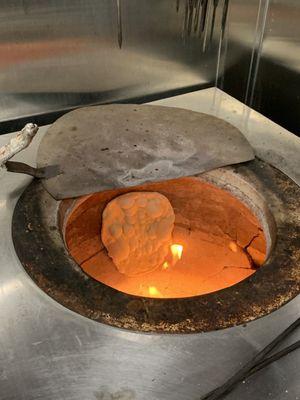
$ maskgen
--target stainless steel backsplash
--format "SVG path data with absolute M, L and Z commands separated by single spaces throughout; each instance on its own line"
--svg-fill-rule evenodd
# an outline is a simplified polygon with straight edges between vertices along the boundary
M 214 80 L 216 60 L 216 45 L 215 41 L 204 53 L 201 47 L 201 41 L 195 33 L 189 36 L 183 33 L 183 27 L 185 10 L 184 1 L 180 1 L 177 9 L 177 0 L 120 0 L 122 32 L 122 48 L 119 47 L 118 34 L 118 0 L 47 0 L 40 1 L 24 0 L 22 1 L 0 1 L 0 16 L 0 102 L 1 109 L 0 120 L 4 121 L 36 114 L 60 110 L 79 105 L 133 99 L 185 88 L 202 87 L 209 84 Z
M 222 82 L 223 89 L 227 92 L 298 135 L 300 135 L 300 26 L 300 2 L 295 0 L 239 0 L 232 0 L 228 20 L 228 45 L 225 72 Z M 236 62 L 233 57 L 236 52 L 244 55 Z
M 299 96 L 297 90 L 299 86 L 300 53 L 299 49 L 300 31 L 300 3 L 296 0 L 230 0 L 226 26 L 223 33 L 221 27 L 225 0 L 207 0 L 207 26 L 202 33 L 198 29 L 194 30 L 197 0 L 12 0 L 8 1 L 0 0 L 0 133 L 19 128 L 20 120 L 36 120 L 40 123 L 51 122 L 58 114 L 75 106 L 118 101 L 143 101 L 215 85 L 296 132 L 299 127 L 295 110 L 300 111 Z M 190 35 L 187 31 L 188 21 L 186 12 L 193 3 L 193 24 Z M 213 7 L 218 2 L 212 42 L 210 36 Z M 224 32 L 224 40 L 219 39 Z M 41 119 L 41 115 L 49 117 Z

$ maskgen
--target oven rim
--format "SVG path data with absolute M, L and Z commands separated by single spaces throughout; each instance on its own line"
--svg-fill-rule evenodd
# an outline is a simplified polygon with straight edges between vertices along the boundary
M 254 274 L 242 281 L 230 287 L 204 295 L 185 298 L 169 299 L 158 299 L 139 297 L 120 292 L 86 275 L 69 255 L 64 245 L 56 215 L 60 203 L 53 199 L 43 187 L 40 181 L 34 180 L 25 190 L 15 207 L 12 225 L 12 235 L 16 252 L 26 272 L 37 285 L 48 295 L 67 308 L 90 319 L 110 325 L 136 331 L 166 333 L 192 333 L 216 330 L 243 324 L 266 315 L 282 306 L 296 296 L 300 290 L 300 221 L 298 217 L 297 203 L 300 197 L 300 187 L 283 173 L 260 160 L 256 159 L 252 161 L 223 169 L 237 174 L 256 187 L 260 187 L 276 222 L 277 228 L 277 240 L 272 242 L 273 249 L 266 263 Z M 213 174 L 208 173 L 202 176 L 210 176 L 213 184 Z M 52 218 L 51 223 L 45 223 L 45 218 Z

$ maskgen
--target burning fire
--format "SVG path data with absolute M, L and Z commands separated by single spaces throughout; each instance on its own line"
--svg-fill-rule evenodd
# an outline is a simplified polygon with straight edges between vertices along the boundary
M 161 294 L 155 286 L 149 286 L 148 290 L 149 294 L 149 295 L 153 296 L 157 296 L 161 297 L 162 296 Z
M 171 246 L 171 252 L 173 256 L 173 261 L 177 262 L 180 258 L 181 260 L 183 250 L 183 246 L 179 244 L 174 244 L 172 245 Z
M 168 270 L 169 264 L 167 261 L 163 263 L 162 269 L 166 270 L 167 268 Z
M 170 247 L 171 252 L 172 256 L 172 260 L 166 261 L 163 263 L 162 268 L 163 270 L 167 270 L 170 266 L 173 266 L 181 259 L 183 251 L 183 246 L 179 244 L 172 244 Z
M 170 247 L 171 252 L 172 256 L 172 260 L 171 262 L 165 261 L 162 266 L 162 270 L 166 270 L 171 266 L 173 266 L 181 259 L 183 251 L 183 246 L 179 244 L 172 244 Z M 149 286 L 148 288 L 148 292 L 150 296 L 155 297 L 163 297 L 159 290 L 154 286 Z

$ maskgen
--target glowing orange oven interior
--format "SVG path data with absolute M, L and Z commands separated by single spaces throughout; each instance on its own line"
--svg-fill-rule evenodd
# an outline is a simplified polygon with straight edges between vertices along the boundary
M 215 291 L 231 286 L 253 274 L 265 262 L 266 252 L 266 241 L 261 224 L 248 207 L 228 192 L 221 189 L 196 177 L 188 177 L 157 183 L 153 183 L 135 187 L 92 194 L 78 199 L 65 215 L 63 227 L 65 243 L 72 257 L 89 276 L 120 291 L 133 295 L 157 298 L 175 298 L 196 296 Z M 108 203 L 121 194 L 140 191 L 157 192 L 164 195 L 170 202 L 176 215 L 169 252 L 160 266 L 149 272 L 131 276 L 119 272 L 109 255 L 101 239 L 102 213 Z

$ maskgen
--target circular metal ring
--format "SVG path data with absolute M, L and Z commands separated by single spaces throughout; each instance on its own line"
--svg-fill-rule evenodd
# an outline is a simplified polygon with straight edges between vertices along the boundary
M 28 274 L 44 292 L 66 307 L 88 318 L 111 325 L 138 331 L 180 333 L 199 332 L 215 330 L 246 323 L 274 311 L 297 295 L 300 288 L 300 227 L 299 208 L 300 188 L 284 174 L 267 164 L 256 159 L 247 163 L 223 169 L 242 178 L 249 187 L 254 187 L 268 205 L 275 220 L 277 231 L 276 243 L 269 247 L 270 256 L 262 268 L 248 278 L 232 286 L 219 291 L 195 297 L 171 299 L 158 299 L 137 297 L 120 292 L 87 276 L 69 255 L 64 245 L 57 219 L 58 208 L 60 203 L 53 199 L 45 190 L 40 182 L 35 180 L 29 185 L 17 203 L 13 216 L 12 231 L 15 248 L 21 262 Z M 203 179 L 217 183 L 215 171 L 203 175 Z M 226 190 L 234 191 L 224 180 L 221 186 Z

